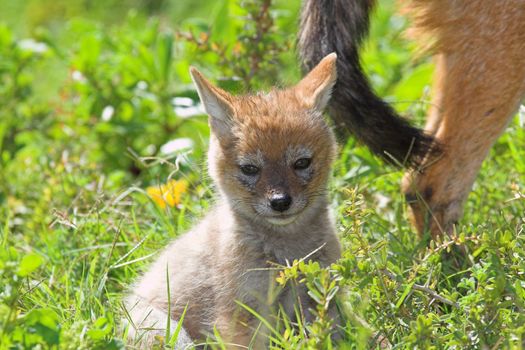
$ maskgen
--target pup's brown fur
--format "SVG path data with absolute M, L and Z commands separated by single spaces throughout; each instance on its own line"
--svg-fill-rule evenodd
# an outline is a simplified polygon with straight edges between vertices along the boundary
M 405 176 L 403 187 L 412 212 L 413 222 L 420 234 L 428 230 L 434 237 L 453 231 L 454 225 L 461 216 L 463 205 L 481 165 L 491 146 L 504 129 L 525 95 L 525 2 L 521 0 L 478 1 L 474 0 L 412 0 L 400 3 L 412 16 L 415 25 L 412 30 L 436 55 L 437 68 L 435 74 L 433 100 L 426 126 L 426 136 L 403 124 L 392 109 L 387 108 L 372 92 L 360 66 L 358 53 L 362 37 L 367 34 L 369 13 L 375 2 L 371 0 L 305 0 L 299 37 L 301 56 L 306 67 L 312 67 L 325 53 L 335 51 L 338 55 L 338 67 L 339 77 L 329 111 L 336 122 L 341 121 L 377 154 L 391 156 L 400 163 L 414 164 L 416 169 Z M 441 149 L 441 156 L 432 153 L 425 158 L 429 136 L 434 136 Z
M 292 320 L 295 316 L 295 304 L 300 301 L 305 318 L 309 320 L 308 310 L 313 306 L 304 286 L 278 291 L 273 274 L 268 268 L 308 256 L 326 266 L 335 261 L 340 255 L 340 248 L 329 210 L 326 187 L 336 149 L 333 133 L 323 120 L 322 111 L 327 103 L 336 77 L 335 62 L 337 57 L 333 54 L 327 57 L 295 87 L 263 94 L 235 97 L 209 83 L 197 70 L 192 68 L 191 73 L 210 121 L 211 133 L 209 156 L 209 171 L 219 190 L 218 204 L 196 227 L 173 242 L 140 280 L 126 304 L 136 329 L 131 326 L 131 337 L 138 338 L 146 331 L 142 346 L 149 347 L 156 335 L 164 335 L 168 318 L 173 331 L 186 306 L 187 310 L 183 323 L 185 332 L 182 340 L 177 344 L 178 348 L 211 334 L 215 326 L 226 341 L 242 346 L 265 347 L 264 327 L 255 334 L 260 322 L 236 303 L 241 302 L 267 318 L 278 303 Z M 168 298 L 166 276 L 169 276 L 170 294 Z M 287 195 L 291 201 L 284 201 Z

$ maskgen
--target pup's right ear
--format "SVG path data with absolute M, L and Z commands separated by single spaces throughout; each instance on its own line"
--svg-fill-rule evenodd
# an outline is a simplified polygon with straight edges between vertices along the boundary
M 333 86 L 335 85 L 337 77 L 336 63 L 337 57 L 336 53 L 331 53 L 324 57 L 297 85 L 295 89 L 298 95 L 306 107 L 316 109 L 319 111 L 323 111 L 327 104 L 330 98 Z
M 209 117 L 209 122 L 212 132 L 220 139 L 231 137 L 233 123 L 234 109 L 232 103 L 233 97 L 222 89 L 214 86 L 208 81 L 203 76 L 196 68 L 190 66 L 190 74 L 197 89 L 198 94 L 206 112 Z

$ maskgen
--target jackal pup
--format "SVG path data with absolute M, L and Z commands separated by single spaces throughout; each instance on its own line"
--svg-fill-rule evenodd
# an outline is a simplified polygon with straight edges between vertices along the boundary
M 322 112 L 328 101 L 336 78 L 336 54 L 329 54 L 297 85 L 288 89 L 235 97 L 209 83 L 195 68 L 191 68 L 191 75 L 209 118 L 211 133 L 208 158 L 209 172 L 219 190 L 217 204 L 195 228 L 175 240 L 141 278 L 126 303 L 133 324 L 131 337 L 142 338 L 142 346 L 149 346 L 156 335 L 164 335 L 169 320 L 172 332 L 185 309 L 183 323 L 185 334 L 181 335 L 177 347 L 212 334 L 215 326 L 225 341 L 246 346 L 251 343 L 255 348 L 263 348 L 268 344 L 257 319 L 238 304 L 245 304 L 266 318 L 278 304 L 291 319 L 295 319 L 296 304 L 300 302 L 307 321 L 310 317 L 309 310 L 313 305 L 304 286 L 282 290 L 276 293 L 275 279 L 270 267 L 306 257 L 327 266 L 340 257 L 340 248 L 329 209 L 327 194 L 327 183 L 336 149 L 333 133 L 323 118 Z

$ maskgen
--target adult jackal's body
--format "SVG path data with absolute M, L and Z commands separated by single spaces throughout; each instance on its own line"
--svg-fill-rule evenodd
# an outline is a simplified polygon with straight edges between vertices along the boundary
M 436 56 L 436 67 L 432 105 L 426 124 L 426 134 L 422 134 L 397 117 L 394 111 L 374 95 L 360 68 L 358 51 L 360 43 L 368 28 L 369 13 L 374 3 L 370 0 L 306 0 L 303 7 L 299 45 L 305 67 L 312 67 L 328 52 L 338 53 L 338 81 L 330 104 L 330 113 L 336 122 L 343 124 L 374 151 L 387 159 L 393 157 L 396 161 L 414 166 L 416 170 L 406 176 L 403 186 L 412 210 L 414 224 L 421 233 L 428 228 L 433 235 L 452 231 L 454 223 L 460 218 L 463 205 L 481 165 L 491 146 L 504 129 L 525 95 L 525 0 L 415 0 L 402 2 L 413 16 L 415 33 L 429 39 Z M 431 157 L 427 152 L 431 143 L 429 136 L 434 136 L 440 145 L 442 153 L 439 157 Z

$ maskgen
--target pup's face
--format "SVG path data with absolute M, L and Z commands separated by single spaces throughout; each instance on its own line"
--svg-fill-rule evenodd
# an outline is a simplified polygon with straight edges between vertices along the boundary
M 210 84 L 193 68 L 191 72 L 206 110 L 210 117 L 211 135 L 209 155 L 209 164 L 210 174 L 230 203 L 232 208 L 243 215 L 276 226 L 285 226 L 295 222 L 311 208 L 315 209 L 316 200 L 325 197 L 327 182 L 336 147 L 333 134 L 322 117 L 322 111 L 328 101 L 332 87 L 336 80 L 335 63 L 335 53 L 327 57 L 295 87 L 285 90 L 275 90 L 267 94 L 234 97 Z

